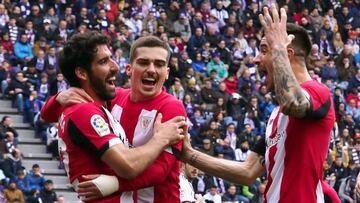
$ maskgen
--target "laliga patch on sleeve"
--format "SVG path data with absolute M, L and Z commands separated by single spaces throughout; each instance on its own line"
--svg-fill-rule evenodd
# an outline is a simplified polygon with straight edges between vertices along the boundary
M 104 118 L 97 114 L 96 114 L 91 117 L 91 125 L 94 129 L 101 137 L 106 135 L 111 133 L 108 125 L 104 119 Z

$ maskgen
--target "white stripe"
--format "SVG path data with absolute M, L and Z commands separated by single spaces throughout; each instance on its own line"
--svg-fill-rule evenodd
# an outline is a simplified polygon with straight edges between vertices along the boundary
M 122 203 L 132 203 L 134 202 L 133 197 L 133 192 L 124 192 L 121 194 L 120 201 Z
M 284 171 L 284 160 L 286 152 L 285 151 L 285 146 L 284 146 L 286 139 L 287 135 L 286 130 L 288 123 L 289 120 L 287 116 L 281 113 L 278 120 L 277 131 L 277 132 L 276 136 L 280 136 L 280 137 L 276 146 L 278 146 L 274 157 L 274 161 L 275 163 L 271 172 L 272 182 L 271 186 L 270 186 L 267 194 L 267 198 L 268 202 L 275 203 L 279 201 L 280 199 L 280 193 Z
M 270 136 L 271 135 L 274 122 L 275 119 L 279 111 L 280 107 L 276 107 L 273 111 L 272 114 L 271 114 L 267 124 L 266 131 L 266 138 L 267 140 Z M 268 147 L 266 148 L 265 161 L 267 171 L 269 171 L 269 149 Z
M 321 184 L 321 183 L 320 179 L 317 185 L 316 191 L 317 203 L 324 203 L 324 196 Z
M 109 141 L 109 148 L 117 144 L 123 144 L 119 138 L 114 138 L 110 140 Z
M 115 104 L 111 111 L 111 113 L 115 119 L 119 121 L 120 123 L 120 119 L 122 114 L 123 108 L 120 106 L 116 104 Z
M 142 110 L 138 118 L 138 120 L 137 124 L 135 128 L 133 140 L 132 141 L 134 147 L 143 145 L 152 137 L 153 133 L 153 126 L 155 119 L 155 115 L 156 117 L 157 110 L 147 111 L 149 110 L 142 109 Z
M 164 151 L 169 152 L 167 153 L 173 154 L 173 151 L 171 147 L 167 147 Z
M 137 191 L 138 195 L 138 203 L 153 203 L 154 201 L 154 187 L 147 187 L 149 188 L 145 188 Z

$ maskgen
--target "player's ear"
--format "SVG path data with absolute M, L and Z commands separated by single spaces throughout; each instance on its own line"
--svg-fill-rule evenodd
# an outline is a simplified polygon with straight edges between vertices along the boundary
M 288 54 L 289 60 L 293 59 L 295 56 L 295 50 L 292 48 L 287 48 L 287 52 Z
M 166 81 L 168 79 L 169 75 L 170 68 L 168 67 L 167 66 L 167 70 Z
M 88 79 L 88 75 L 86 71 L 85 70 L 85 69 L 78 67 L 76 67 L 75 70 L 75 75 L 81 80 L 86 80 Z
M 126 72 L 128 77 L 130 78 L 132 73 L 132 71 L 131 64 L 126 64 L 125 69 Z

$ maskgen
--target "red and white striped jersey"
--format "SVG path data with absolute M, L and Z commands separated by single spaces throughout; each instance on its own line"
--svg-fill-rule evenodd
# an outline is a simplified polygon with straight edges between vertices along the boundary
M 323 192 L 321 186 L 323 163 L 326 157 L 330 139 L 330 132 L 333 127 L 335 120 L 335 114 L 329 89 L 325 86 L 315 81 L 308 81 L 300 85 L 302 89 L 310 100 L 311 109 L 307 114 L 306 118 L 300 119 L 286 115 L 281 112 L 281 107 L 277 107 L 272 113 L 269 119 L 266 130 L 266 148 L 265 161 L 268 174 L 268 181 L 265 192 L 265 201 L 271 203 L 315 203 L 324 201 Z
M 99 103 L 89 102 L 90 103 L 76 104 L 65 108 L 59 120 L 59 149 L 60 157 L 63 162 L 69 179 L 76 191 L 78 184 L 84 180 L 82 175 L 97 174 L 116 175 L 114 171 L 105 163 L 100 158 L 108 149 L 117 144 L 124 144 L 125 146 L 129 146 L 123 129 L 117 121 L 113 117 L 109 111 L 103 107 Z M 131 192 L 124 192 L 121 197 L 117 192 L 111 195 L 91 202 L 111 203 L 118 202 L 126 197 L 132 196 Z
M 161 94 L 153 99 L 142 102 L 137 102 L 135 103 L 130 100 L 130 89 L 124 89 L 118 88 L 116 91 L 116 97 L 112 100 L 111 107 L 111 112 L 115 119 L 119 120 L 129 141 L 134 147 L 143 145 L 153 136 L 153 125 L 157 114 L 162 112 L 163 118 L 163 122 L 168 120 L 176 116 L 186 116 L 186 112 L 181 101 L 178 100 L 163 89 Z M 172 152 L 174 148 L 181 152 L 182 147 L 182 143 L 177 143 L 170 149 L 164 151 L 152 165 L 138 177 L 130 181 L 128 181 L 119 179 L 121 185 L 126 187 L 128 184 L 132 185 L 127 188 L 123 188 L 124 191 L 133 188 L 143 188 L 134 193 L 134 202 L 158 203 L 162 202 L 166 203 L 171 202 L 180 202 L 180 185 L 179 181 L 180 169 L 180 161 L 176 159 Z

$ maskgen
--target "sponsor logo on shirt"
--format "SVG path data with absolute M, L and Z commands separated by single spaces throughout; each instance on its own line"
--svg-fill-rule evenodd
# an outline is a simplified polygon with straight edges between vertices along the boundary
M 106 135 L 111 133 L 108 125 L 104 119 L 104 118 L 97 114 L 96 114 L 91 117 L 91 124 L 94 129 L 101 137 Z
M 275 137 L 271 138 L 267 138 L 266 140 L 267 148 L 269 148 L 277 144 L 279 140 L 283 137 L 284 137 L 285 133 L 285 131 L 280 131 L 282 132 L 278 132 Z

